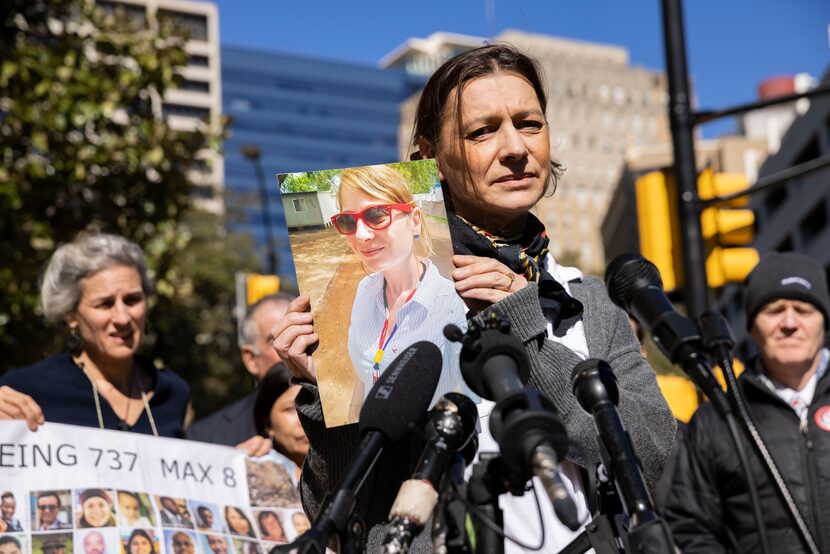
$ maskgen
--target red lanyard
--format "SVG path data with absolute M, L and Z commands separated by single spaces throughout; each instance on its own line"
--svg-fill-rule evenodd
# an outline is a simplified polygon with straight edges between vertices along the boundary
M 386 334 L 388 330 L 389 320 L 389 312 L 386 299 L 386 282 L 384 278 L 383 294 L 384 306 L 386 313 L 386 319 L 381 331 L 378 343 L 378 348 L 374 356 L 373 373 L 373 382 L 377 382 L 380 375 L 380 364 L 383 358 L 386 348 L 391 341 L 397 330 L 398 326 L 397 321 L 387 339 Z M 418 282 L 415 287 L 406 298 L 402 306 L 407 304 L 411 300 L 423 278 L 426 270 L 425 264 Z

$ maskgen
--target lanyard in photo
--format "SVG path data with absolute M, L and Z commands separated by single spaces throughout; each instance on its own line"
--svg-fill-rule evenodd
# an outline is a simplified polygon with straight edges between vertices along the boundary
M 383 299 L 386 318 L 379 337 L 378 348 L 374 356 L 373 375 L 373 382 L 377 382 L 380 376 L 380 364 L 384 356 L 385 350 L 388 345 L 397 331 L 398 325 L 397 320 L 387 339 L 386 334 L 388 330 L 390 316 L 386 298 L 386 282 L 384 277 L 383 290 Z M 404 301 L 403 305 L 406 305 L 413 297 L 424 276 L 426 269 L 426 265 L 422 263 L 422 272 L 416 285 Z

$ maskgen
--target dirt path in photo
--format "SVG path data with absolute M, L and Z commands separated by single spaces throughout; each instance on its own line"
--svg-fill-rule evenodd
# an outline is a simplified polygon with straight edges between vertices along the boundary
M 366 275 L 361 265 L 353 255 L 345 242 L 334 228 L 291 233 L 290 238 L 300 291 L 310 296 L 315 330 L 320 337 L 320 346 L 314 353 L 314 360 L 327 428 L 349 423 L 348 409 L 355 383 L 355 374 L 348 352 L 348 332 L 352 307 L 358 284 Z M 446 225 L 433 224 L 430 229 L 435 253 L 431 259 L 441 274 L 449 278 L 451 267 L 451 242 Z

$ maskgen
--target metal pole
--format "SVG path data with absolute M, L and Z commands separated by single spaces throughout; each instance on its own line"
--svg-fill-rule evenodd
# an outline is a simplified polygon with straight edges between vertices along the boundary
M 254 162 L 258 183 L 261 198 L 262 208 L 263 226 L 265 230 L 268 252 L 269 270 L 272 275 L 277 275 L 277 264 L 274 235 L 270 217 L 270 210 L 269 197 L 265 181 L 264 173 L 260 159 L 258 157 Z
M 690 316 L 695 320 L 708 310 L 709 301 L 705 265 L 704 247 L 700 219 L 700 209 L 696 183 L 697 179 L 693 133 L 694 127 L 694 117 L 691 109 L 682 12 L 682 0 L 661 0 L 666 62 L 669 90 L 669 118 L 672 132 L 675 178 L 677 186 L 686 300 Z
M 270 210 L 269 197 L 265 181 L 264 173 L 261 162 L 261 150 L 256 144 L 247 144 L 242 146 L 240 150 L 244 157 L 250 160 L 254 166 L 259 190 L 262 212 L 263 227 L 265 232 L 267 247 L 267 251 L 269 266 L 269 270 L 272 275 L 277 275 L 277 262 L 274 235 L 270 217 Z

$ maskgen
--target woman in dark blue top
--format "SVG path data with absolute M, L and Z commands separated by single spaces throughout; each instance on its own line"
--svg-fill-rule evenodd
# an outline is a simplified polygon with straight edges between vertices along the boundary
M 148 296 L 152 290 L 143 253 L 139 246 L 123 237 L 101 233 L 82 233 L 72 242 L 57 249 L 46 268 L 41 286 L 41 305 L 47 321 L 68 326 L 70 335 L 67 341 L 68 352 L 53 355 L 30 366 L 11 370 L 0 377 L 0 419 L 25 419 L 32 430 L 45 421 L 136 432 L 181 438 L 189 394 L 188 385 L 172 371 L 156 369 L 151 363 L 136 356 L 145 328 Z

